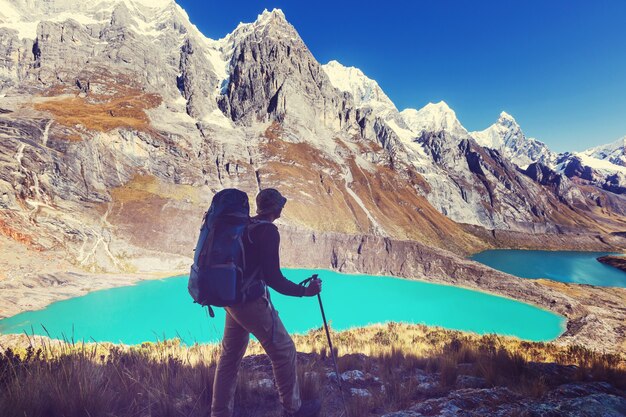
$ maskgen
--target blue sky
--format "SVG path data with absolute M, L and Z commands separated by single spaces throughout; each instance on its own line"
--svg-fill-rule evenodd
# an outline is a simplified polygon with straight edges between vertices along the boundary
M 379 1 L 375 2 L 344 0 L 306 2 L 294 0 L 278 1 L 235 1 L 177 0 L 204 34 L 212 38 L 220 38 L 234 29 L 238 23 L 254 21 L 264 9 L 281 8 L 319 62 L 325 63 L 332 59 L 361 69 L 371 78 L 375 79 L 400 109 L 408 107 L 419 108 L 430 102 L 446 101 L 456 112 L 459 119 L 468 130 L 482 130 L 494 122 L 502 110 L 513 115 L 527 135 L 544 141 L 555 151 L 578 150 L 613 141 L 626 135 L 626 1 L 618 0 L 579 1 L 573 0 L 466 1 L 462 0 Z

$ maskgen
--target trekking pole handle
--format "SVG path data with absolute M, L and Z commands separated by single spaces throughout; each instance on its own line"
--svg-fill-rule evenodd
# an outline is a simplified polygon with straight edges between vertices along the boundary
M 318 274 L 313 274 L 311 277 L 307 278 L 299 283 L 299 285 L 304 286 L 308 286 L 309 282 L 313 280 L 319 279 L 318 276 Z

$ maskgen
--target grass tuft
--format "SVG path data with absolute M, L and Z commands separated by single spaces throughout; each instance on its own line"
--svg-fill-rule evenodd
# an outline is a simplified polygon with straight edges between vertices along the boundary
M 535 343 L 491 335 L 481 336 L 416 325 L 394 324 L 366 327 L 332 334 L 341 372 L 358 369 L 364 373 L 366 381 L 343 383 L 351 416 L 377 415 L 406 408 L 417 401 L 443 395 L 455 388 L 460 375 L 483 378 L 488 386 L 503 386 L 530 398 L 539 398 L 560 384 L 579 381 L 605 381 L 620 389 L 626 389 L 626 363 L 623 355 L 598 353 L 579 346 L 562 346 L 550 343 Z M 209 414 L 214 372 L 221 348 L 217 345 L 184 345 L 177 339 L 127 346 L 104 343 L 76 343 L 70 338 L 64 342 L 38 337 L 23 336 L 0 350 L 0 409 L 3 417 L 58 415 L 63 416 L 205 416 Z M 303 399 L 322 398 L 324 415 L 338 415 L 342 407 L 337 385 L 327 376 L 333 369 L 323 330 L 317 329 L 305 335 L 293 336 L 300 353 L 298 374 Z M 281 412 L 275 388 L 262 379 L 272 378 L 266 356 L 246 357 L 238 379 L 235 406 L 237 416 L 280 416 Z M 263 354 L 259 343 L 250 343 L 247 355 Z M 350 388 L 367 390 L 371 395 L 365 396 L 355 395 Z M 417 378 L 418 374 L 431 382 L 425 383 Z

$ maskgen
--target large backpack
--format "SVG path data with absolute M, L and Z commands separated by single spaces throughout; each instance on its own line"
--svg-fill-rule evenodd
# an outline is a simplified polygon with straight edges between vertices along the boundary
M 194 262 L 191 269 L 188 285 L 189 292 L 195 302 L 209 307 L 210 316 L 214 316 L 211 306 L 229 306 L 237 304 L 243 301 L 246 288 L 244 280 L 245 256 L 242 238 L 250 221 L 248 195 L 238 189 L 226 189 L 219 192 L 213 197 L 211 205 L 204 218 L 194 256 Z

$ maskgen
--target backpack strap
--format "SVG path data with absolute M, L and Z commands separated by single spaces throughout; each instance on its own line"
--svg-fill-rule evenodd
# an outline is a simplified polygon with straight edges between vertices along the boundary
M 198 260 L 198 266 L 206 266 L 206 260 L 208 255 L 211 250 L 213 245 L 213 241 L 215 233 L 215 227 L 212 227 L 204 243 L 200 254 Z
M 241 272 L 243 276 L 243 274 L 246 268 L 247 263 L 246 260 L 245 248 L 243 243 L 243 239 L 241 235 L 237 238 L 240 247 L 242 258 L 242 267 Z M 247 233 L 247 230 L 246 232 L 243 233 Z
M 250 232 L 257 227 L 264 224 L 272 224 L 272 222 L 265 220 L 263 220 L 253 219 L 248 226 L 246 232 L 249 243 L 253 244 L 253 241 L 250 235 Z

